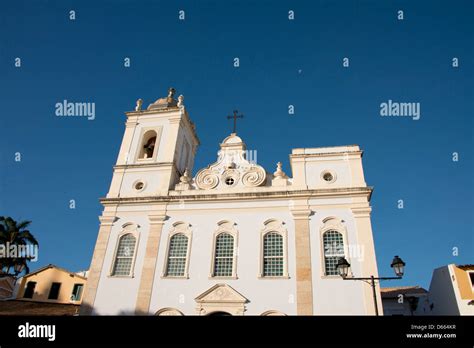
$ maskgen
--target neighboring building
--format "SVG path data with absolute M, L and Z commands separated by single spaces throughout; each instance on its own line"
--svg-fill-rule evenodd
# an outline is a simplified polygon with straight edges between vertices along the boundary
M 80 304 L 82 300 L 82 295 L 84 287 L 87 281 L 85 277 L 79 275 L 50 264 L 24 276 L 18 280 L 18 288 L 16 292 L 16 299 L 24 301 L 29 301 L 68 304 Z
M 419 315 L 474 315 L 474 265 L 460 265 L 451 264 L 438 268 L 434 270 L 429 290 L 428 296 L 419 310 Z
M 419 304 L 423 302 L 427 295 L 427 290 L 418 286 L 407 286 L 403 287 L 399 287 L 381 288 L 381 293 L 384 316 L 396 315 L 411 316 L 416 314 Z
M 0 316 L 22 316 L 26 315 L 31 316 L 35 315 L 46 316 L 71 316 L 78 315 L 80 305 L 71 303 L 70 304 L 56 303 L 38 302 L 18 300 L 10 300 L 6 301 L 0 301 Z
M 74 273 L 85 278 L 88 278 L 89 270 L 83 270 L 85 271 L 81 271 Z
M 100 200 L 104 208 L 81 311 L 82 314 L 241 315 L 375 315 L 372 288 L 363 282 L 345 281 L 336 273 L 337 258 L 344 256 L 352 265 L 352 277 L 378 275 L 370 218 L 370 201 L 372 190 L 365 182 L 362 164 L 362 152 L 358 145 L 294 149 L 290 155 L 291 179 L 282 171 L 280 162 L 272 175 L 255 162 L 255 152 L 249 151 L 241 138 L 234 132 L 221 143 L 217 161 L 191 177 L 195 155 L 199 142 L 194 126 L 184 105 L 182 95 L 175 101 L 174 90 L 170 89 L 168 97 L 159 99 L 142 111 L 140 99 L 134 112 L 127 112 L 125 131 L 107 197 Z M 379 290 L 377 286 L 378 307 L 382 308 Z
M 3 300 L 8 299 L 12 297 L 15 285 L 15 277 L 6 273 L 1 272 L 0 270 L 0 301 Z

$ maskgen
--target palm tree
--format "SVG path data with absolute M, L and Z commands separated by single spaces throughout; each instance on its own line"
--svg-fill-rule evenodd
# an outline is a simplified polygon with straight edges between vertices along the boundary
M 0 216 L 0 245 L 9 245 L 9 247 L 14 246 L 19 246 L 32 245 L 37 247 L 38 243 L 36 239 L 27 228 L 31 223 L 31 221 L 25 221 L 17 222 L 10 217 L 6 217 Z M 11 268 L 17 269 L 15 266 L 23 266 L 26 274 L 30 272 L 27 263 L 32 257 L 25 255 L 15 255 L 18 257 L 6 257 L 0 258 L 0 270 L 4 270 L 8 274 Z

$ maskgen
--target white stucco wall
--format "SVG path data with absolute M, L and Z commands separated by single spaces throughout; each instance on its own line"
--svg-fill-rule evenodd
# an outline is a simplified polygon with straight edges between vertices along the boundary
M 460 314 L 457 303 L 456 295 L 453 286 L 452 274 L 451 273 L 448 266 L 444 266 L 434 270 L 429 290 L 427 305 L 427 307 L 424 314 L 429 315 L 458 315 Z
M 185 314 L 196 314 L 196 297 L 216 284 L 224 283 L 229 285 L 249 300 L 246 306 L 246 315 L 258 315 L 268 310 L 278 310 L 287 314 L 296 314 L 295 296 L 296 298 L 295 267 L 294 224 L 287 205 L 283 202 L 272 202 L 277 206 L 271 209 L 262 205 L 249 202 L 217 204 L 186 204 L 185 209 L 181 209 L 177 206 L 171 206 L 167 213 L 169 217 L 163 229 L 156 269 L 150 312 L 154 313 L 162 308 L 169 307 L 178 309 Z M 260 232 L 264 225 L 264 221 L 273 218 L 283 221 L 288 233 L 288 259 L 289 279 L 258 279 L 260 256 Z M 235 223 L 235 227 L 238 231 L 237 279 L 214 279 L 210 277 L 212 257 L 213 236 L 218 227 L 217 223 L 222 220 L 229 220 Z M 192 241 L 189 264 L 189 279 L 169 279 L 161 277 L 165 264 L 165 259 L 169 230 L 174 222 L 183 221 L 191 224 L 192 234 Z
M 433 273 L 427 298 L 419 312 L 420 315 L 474 315 L 474 306 L 468 304 L 473 298 L 462 298 L 459 287 L 459 276 L 468 278 L 466 279 L 460 280 L 470 284 L 467 272 L 463 271 L 456 274 L 454 269 L 457 265 L 451 264 L 435 269 Z
M 114 224 L 109 238 L 95 301 L 94 306 L 94 313 L 102 315 L 129 314 L 134 314 L 135 310 L 137 296 L 142 272 L 149 227 L 148 217 L 146 213 L 122 212 L 118 212 L 118 219 Z M 133 269 L 133 277 L 117 277 L 111 276 L 115 251 L 120 233 L 123 231 L 122 225 L 129 222 L 137 224 L 139 237 L 137 242 L 135 263 Z
M 311 242 L 311 256 L 313 283 L 313 288 L 314 314 L 327 315 L 362 315 L 367 314 L 366 311 L 362 286 L 370 286 L 360 281 L 344 280 L 339 276 L 324 276 L 324 253 L 323 249 L 321 227 L 324 225 L 322 221 L 326 218 L 331 216 L 336 217 L 344 221 L 343 223 L 346 228 L 345 239 L 345 246 L 359 246 L 356 234 L 356 228 L 353 219 L 352 213 L 350 209 L 327 209 L 315 209 L 315 213 L 310 218 Z M 359 259 L 357 255 L 349 255 L 349 247 L 345 257 L 351 265 L 351 270 L 355 277 L 368 276 L 361 274 L 361 260 L 363 263 L 363 258 Z M 364 249 L 363 253 L 368 252 L 372 251 Z
M 282 200 L 267 200 L 262 202 L 250 201 L 219 203 L 191 203 L 168 205 L 167 218 L 162 231 L 150 305 L 150 315 L 166 307 L 176 308 L 187 315 L 196 314 L 196 297 L 216 284 L 221 283 L 228 284 L 250 301 L 246 305 L 245 315 L 258 315 L 269 310 L 276 310 L 291 315 L 296 314 L 296 294 L 295 241 L 293 217 L 289 209 L 290 201 Z M 118 219 L 114 224 L 110 237 L 94 306 L 96 314 L 134 314 L 149 228 L 148 216 L 150 206 L 134 206 L 121 206 L 117 213 Z M 355 227 L 350 209 L 319 209 L 310 218 L 310 226 L 314 311 L 314 315 L 349 314 L 366 314 L 363 292 L 363 286 L 369 286 L 363 282 L 345 281 L 336 276 L 328 277 L 324 276 L 321 237 L 320 231 L 323 219 L 329 216 L 336 216 L 344 221 L 347 229 L 346 237 L 349 244 L 356 244 Z M 287 231 L 288 265 L 289 279 L 258 279 L 261 257 L 260 233 L 264 226 L 264 222 L 271 218 L 282 220 Z M 233 221 L 238 232 L 237 279 L 215 279 L 210 277 L 214 234 L 221 220 Z M 172 224 L 179 221 L 190 223 L 192 231 L 192 237 L 189 264 L 189 279 L 162 278 L 169 235 Z M 116 244 L 123 225 L 128 222 L 138 224 L 139 238 L 133 276 L 124 278 L 110 276 Z M 348 255 L 355 276 L 360 276 L 360 264 Z

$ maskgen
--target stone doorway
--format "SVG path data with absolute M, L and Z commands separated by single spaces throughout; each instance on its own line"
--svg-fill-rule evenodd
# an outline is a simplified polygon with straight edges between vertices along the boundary
M 198 315 L 214 315 L 218 316 L 231 315 L 244 315 L 245 309 L 245 304 L 249 302 L 248 300 L 233 288 L 226 284 L 217 284 L 212 287 L 194 299 L 197 304 L 196 309 Z
M 221 311 L 214 311 L 216 312 L 212 312 L 208 314 L 206 315 L 208 316 L 231 316 L 233 315 L 227 312 Z

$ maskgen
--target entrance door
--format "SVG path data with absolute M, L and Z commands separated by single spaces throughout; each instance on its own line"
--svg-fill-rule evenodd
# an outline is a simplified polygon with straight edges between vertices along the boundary
M 207 315 L 209 316 L 233 316 L 230 313 L 222 311 L 215 311 L 217 312 L 212 312 Z

